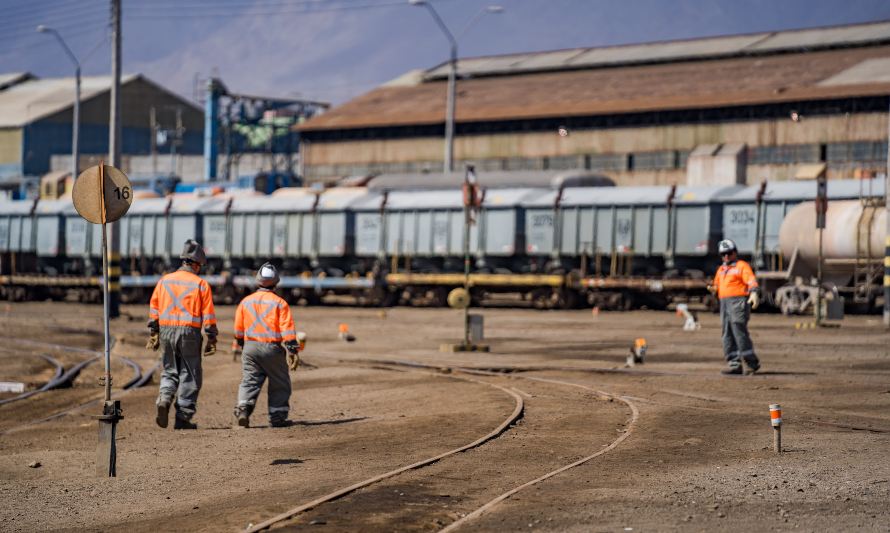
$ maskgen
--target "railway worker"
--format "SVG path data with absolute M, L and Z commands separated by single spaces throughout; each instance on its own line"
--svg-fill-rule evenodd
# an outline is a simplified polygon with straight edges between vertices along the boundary
M 207 339 L 203 352 L 204 357 L 215 355 L 218 333 L 211 288 L 198 274 L 207 261 L 204 249 L 195 241 L 190 239 L 185 242 L 181 256 L 182 264 L 179 269 L 162 277 L 154 289 L 150 302 L 149 339 L 147 348 L 154 350 L 161 349 L 163 367 L 157 401 L 156 423 L 163 428 L 167 427 L 170 406 L 176 396 L 176 409 L 174 429 L 196 429 L 196 424 L 192 422 L 202 384 L 202 326 Z
M 752 269 L 748 263 L 739 259 L 736 244 L 731 240 L 727 239 L 718 242 L 718 252 L 722 260 L 722 264 L 717 271 L 710 290 L 717 293 L 719 299 L 724 355 L 729 367 L 720 372 L 727 375 L 743 374 L 742 361 L 746 364 L 751 373 L 756 372 L 760 367 L 748 329 L 751 308 L 756 309 L 760 301 L 759 287 Z
M 291 382 L 288 370 L 296 370 L 299 363 L 300 346 L 290 308 L 286 301 L 273 292 L 280 280 L 277 269 L 270 263 L 264 263 L 257 272 L 256 280 L 259 287 L 257 291 L 243 299 L 238 306 L 235 315 L 235 331 L 236 353 L 240 350 L 242 354 L 242 378 L 239 388 L 237 405 L 234 414 L 240 427 L 249 427 L 249 418 L 252 413 L 264 382 L 268 377 L 268 410 L 271 427 L 288 426 L 289 402 L 291 391 Z

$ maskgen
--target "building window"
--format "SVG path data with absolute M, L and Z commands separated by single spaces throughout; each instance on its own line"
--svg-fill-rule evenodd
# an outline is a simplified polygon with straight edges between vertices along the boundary
M 595 171 L 625 171 L 628 163 L 626 154 L 591 154 L 589 157 L 590 164 L 589 169 Z
M 801 163 L 819 162 L 821 155 L 821 146 L 817 144 L 801 144 L 799 145 L 758 146 L 748 147 L 747 162 L 751 165 L 783 165 Z
M 568 170 L 584 168 L 584 156 L 556 156 L 548 158 L 548 168 L 556 170 Z
M 673 169 L 678 168 L 677 152 L 673 151 L 655 151 L 651 152 L 642 152 L 633 154 L 633 169 L 638 170 L 654 170 Z

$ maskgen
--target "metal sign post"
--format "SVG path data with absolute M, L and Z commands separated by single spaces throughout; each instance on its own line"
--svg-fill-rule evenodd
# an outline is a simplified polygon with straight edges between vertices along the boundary
M 75 208 L 81 217 L 94 224 L 101 225 L 102 239 L 103 288 L 104 360 L 105 367 L 103 379 L 104 393 L 103 414 L 94 416 L 99 422 L 98 471 L 101 476 L 116 477 L 116 426 L 118 421 L 122 419 L 120 401 L 112 401 L 111 396 L 112 379 L 110 365 L 110 324 L 109 257 L 107 233 L 107 223 L 117 221 L 128 211 L 133 199 L 131 184 L 125 174 L 119 170 L 102 162 L 99 166 L 90 167 L 78 176 L 72 191 L 72 197 Z
M 475 343 L 471 331 L 471 320 L 478 317 L 469 315 L 469 308 L 471 304 L 470 283 L 471 253 L 470 249 L 471 227 L 474 222 L 473 211 L 478 209 L 482 202 L 482 196 L 476 178 L 473 165 L 467 165 L 463 188 L 464 240 L 463 246 L 464 256 L 464 280 L 463 287 L 453 289 L 448 296 L 448 303 L 452 308 L 463 308 L 463 341 L 459 344 L 445 344 L 441 346 L 442 351 L 452 352 L 457 351 L 488 351 L 488 345 Z

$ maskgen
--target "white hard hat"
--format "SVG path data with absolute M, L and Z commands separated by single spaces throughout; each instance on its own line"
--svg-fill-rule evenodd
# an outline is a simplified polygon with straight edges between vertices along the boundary
M 257 282 L 261 287 L 270 288 L 275 287 L 280 281 L 279 275 L 276 267 L 272 264 L 267 262 L 261 266 L 257 272 L 256 277 Z
M 718 253 L 721 255 L 732 252 L 737 251 L 737 247 L 733 240 L 727 239 L 723 239 L 718 244 Z

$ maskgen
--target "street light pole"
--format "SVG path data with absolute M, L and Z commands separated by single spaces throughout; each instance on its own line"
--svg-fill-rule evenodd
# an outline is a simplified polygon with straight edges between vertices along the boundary
M 426 0 L 408 0 L 411 5 L 425 6 L 450 43 L 450 52 L 446 110 L 445 131 L 444 172 L 449 173 L 454 171 L 453 158 L 453 150 L 455 125 L 456 87 L 458 48 L 457 41 L 434 7 Z M 504 9 L 500 6 L 487 6 L 474 16 L 461 33 L 462 36 L 479 18 L 487 13 L 501 13 Z
M 39 25 L 36 30 L 41 33 L 48 33 L 53 35 L 57 40 L 75 66 L 75 96 L 73 112 L 72 149 L 71 175 L 73 180 L 77 178 L 79 174 L 79 134 L 80 116 L 81 66 L 78 60 L 59 33 L 54 29 L 43 25 Z

